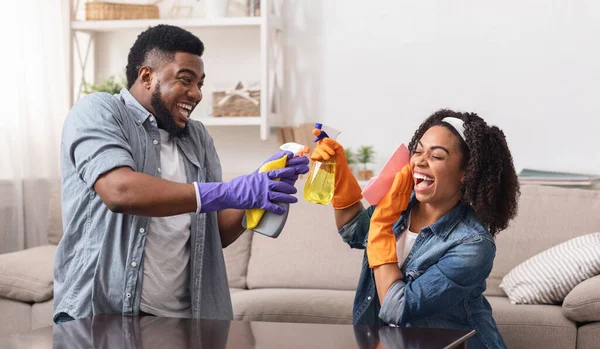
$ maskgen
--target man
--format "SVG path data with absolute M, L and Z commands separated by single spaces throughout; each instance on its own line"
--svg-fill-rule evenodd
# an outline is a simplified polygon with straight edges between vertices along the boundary
M 294 183 L 299 174 L 308 172 L 308 159 L 304 157 L 291 158 L 290 152 L 286 168 L 238 177 L 229 182 L 221 182 L 221 167 L 212 139 L 202 124 L 189 118 L 192 111 L 202 98 L 202 85 L 205 77 L 203 61 L 203 43 L 191 33 L 173 26 L 159 25 L 140 34 L 130 51 L 126 71 L 128 88 L 113 96 L 105 93 L 90 94 L 74 105 L 64 124 L 61 149 L 62 197 L 64 236 L 58 247 L 55 259 L 54 306 L 54 322 L 62 322 L 102 313 L 140 314 L 147 313 L 159 316 L 228 319 L 233 317 L 222 248 L 235 241 L 244 230 L 241 224 L 245 209 L 260 208 L 280 214 L 284 213 L 284 208 L 276 203 L 296 203 Z M 271 159 L 284 156 L 282 151 Z

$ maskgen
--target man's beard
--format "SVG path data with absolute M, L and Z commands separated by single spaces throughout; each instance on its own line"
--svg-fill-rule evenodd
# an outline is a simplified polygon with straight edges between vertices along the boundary
M 184 128 L 179 128 L 176 124 L 173 117 L 162 100 L 160 90 L 159 84 L 157 84 L 155 92 L 153 92 L 151 99 L 151 104 L 154 110 L 154 115 L 157 121 L 158 127 L 168 132 L 171 138 L 187 136 L 189 133 L 188 125 L 186 124 Z

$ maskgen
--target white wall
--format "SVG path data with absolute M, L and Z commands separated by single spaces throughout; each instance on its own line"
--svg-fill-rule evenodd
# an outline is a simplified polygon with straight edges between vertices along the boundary
M 600 158 L 595 150 L 600 133 L 598 94 L 600 51 L 598 36 L 600 32 L 600 2 L 591 0 L 531 1 L 516 0 L 504 1 L 378 1 L 374 2 L 335 0 L 323 7 L 325 64 L 323 71 L 324 106 L 323 122 L 344 128 L 345 137 L 339 139 L 346 145 L 373 144 L 382 156 L 387 157 L 400 142 L 407 142 L 420 122 L 434 110 L 444 107 L 476 112 L 505 131 L 517 167 L 524 167 L 600 173 Z M 365 124 L 373 126 L 370 132 L 365 131 Z
M 383 0 L 368 2 L 361 0 L 288 0 L 285 14 L 287 18 L 286 95 L 288 113 L 293 122 L 319 121 L 342 130 L 339 141 L 346 146 L 374 145 L 378 155 L 377 171 L 399 143 L 408 141 L 420 122 L 435 110 L 445 107 L 475 112 L 505 131 L 517 167 L 600 173 L 600 159 L 595 150 L 600 132 L 598 93 L 600 50 L 600 2 L 593 0 L 511 0 L 490 2 L 478 0 L 433 1 Z M 241 173 L 253 170 L 277 148 L 274 137 L 264 142 L 259 140 L 258 127 L 211 127 L 226 172 Z M 223 60 L 248 52 L 232 40 L 212 41 L 198 33 L 207 44 L 207 55 Z M 99 74 L 124 65 L 126 57 L 120 52 L 103 64 Z M 207 57 L 207 75 L 215 78 L 232 72 L 213 70 Z M 110 50 L 110 45 L 125 45 L 125 39 L 114 38 L 101 49 Z M 241 67 L 237 74 L 245 74 Z

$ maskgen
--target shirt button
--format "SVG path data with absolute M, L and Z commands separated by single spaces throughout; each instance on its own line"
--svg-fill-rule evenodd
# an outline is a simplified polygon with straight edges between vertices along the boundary
M 160 173 L 161 173 L 161 169 L 160 167 L 156 170 Z
M 370 300 L 373 298 L 370 296 L 368 296 L 367 299 Z
M 131 298 L 131 293 L 127 293 L 126 296 L 127 298 Z
M 158 144 L 158 140 L 153 140 L 153 144 L 156 145 Z
M 139 232 L 143 234 L 144 232 L 145 234 L 145 229 L 143 228 L 141 228 L 140 227 Z
M 131 265 L 132 267 L 136 267 L 137 265 L 137 263 L 136 262 L 132 262 Z

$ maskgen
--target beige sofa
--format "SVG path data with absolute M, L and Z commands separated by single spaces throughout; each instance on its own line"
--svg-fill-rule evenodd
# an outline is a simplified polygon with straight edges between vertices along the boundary
M 351 323 L 352 303 L 362 261 L 362 251 L 351 249 L 342 242 L 334 226 L 332 207 L 310 204 L 302 200 L 292 207 L 286 227 L 278 239 L 274 239 L 247 232 L 225 251 L 235 319 L 274 321 L 331 323 Z M 592 191 L 533 186 L 522 188 L 519 216 L 508 229 L 500 234 L 497 240 L 498 250 L 495 266 L 489 279 L 486 295 L 493 307 L 496 320 L 509 348 L 597 348 L 600 343 L 600 322 L 576 323 L 566 316 L 598 320 L 600 316 L 600 275 L 577 286 L 563 306 L 535 305 L 512 305 L 499 286 L 501 280 L 512 268 L 533 255 L 570 238 L 583 234 L 600 231 L 600 191 Z M 26 331 L 51 324 L 52 259 L 60 229 L 60 217 L 55 194 L 50 214 L 49 237 L 50 245 L 0 256 L 0 278 L 7 279 L 1 274 L 11 272 L 20 288 L 11 292 L 9 298 L 0 298 L 0 337 L 10 333 Z M 9 285 L 0 284 L 0 289 Z

